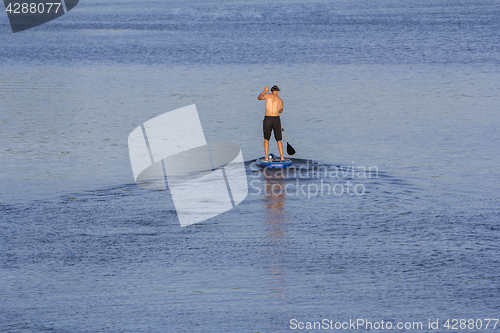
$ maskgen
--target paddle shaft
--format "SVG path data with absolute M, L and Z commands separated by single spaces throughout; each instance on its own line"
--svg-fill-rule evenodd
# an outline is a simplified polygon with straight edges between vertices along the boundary
M 294 155 L 295 153 L 295 149 L 291 146 L 286 137 L 285 131 L 284 130 L 282 126 L 282 131 L 285 137 L 285 141 L 287 142 L 287 154 L 290 155 Z
M 284 130 L 282 126 L 282 131 L 284 135 L 285 139 L 285 140 L 287 143 L 288 145 L 288 142 L 285 131 Z

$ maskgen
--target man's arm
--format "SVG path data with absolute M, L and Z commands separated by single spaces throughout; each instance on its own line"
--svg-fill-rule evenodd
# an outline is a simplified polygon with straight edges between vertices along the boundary
M 269 89 L 269 88 L 267 85 L 264 89 L 264 91 L 258 95 L 260 96 L 256 97 L 259 99 L 257 100 L 263 100 L 265 99 L 265 95 L 266 93 Z
M 281 107 L 279 111 L 279 113 L 282 113 L 283 111 L 284 104 L 282 101 Z

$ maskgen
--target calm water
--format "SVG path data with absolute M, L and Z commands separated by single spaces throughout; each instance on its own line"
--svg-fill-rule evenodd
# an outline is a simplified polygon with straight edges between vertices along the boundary
M 500 3 L 493 1 L 423 1 L 237 2 L 83 1 L 67 15 L 37 28 L 12 35 L 6 15 L 0 15 L 0 168 L 0 332 L 293 332 L 289 320 L 307 321 L 363 319 L 381 322 L 422 322 L 425 332 L 429 321 L 439 319 L 441 332 L 446 318 L 498 318 L 500 303 L 499 267 L 500 215 L 499 202 L 500 46 Z M 233 210 L 194 226 L 180 228 L 169 191 L 148 191 L 135 186 L 128 154 L 127 137 L 134 128 L 161 113 L 196 103 L 207 141 L 230 141 L 240 145 L 247 166 L 249 197 Z M 251 161 L 263 154 L 261 132 L 264 104 L 256 99 L 264 86 L 279 84 L 286 108 L 281 121 L 296 152 L 294 166 L 287 174 L 255 172 Z M 355 172 L 364 167 L 377 171 L 367 177 Z M 359 192 L 338 192 L 349 184 Z

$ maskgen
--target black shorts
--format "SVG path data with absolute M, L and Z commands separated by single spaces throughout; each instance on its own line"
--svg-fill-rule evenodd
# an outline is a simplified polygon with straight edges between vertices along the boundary
M 271 132 L 274 131 L 274 136 L 277 142 L 282 140 L 282 132 L 280 118 L 279 116 L 265 116 L 263 123 L 263 130 L 264 138 L 265 140 L 269 140 L 271 136 Z

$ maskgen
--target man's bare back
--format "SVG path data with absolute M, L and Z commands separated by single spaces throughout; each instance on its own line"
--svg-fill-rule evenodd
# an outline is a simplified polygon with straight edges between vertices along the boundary
M 274 91 L 270 94 L 266 94 L 269 89 L 270 88 L 266 86 L 263 91 L 258 97 L 259 100 L 266 100 L 266 110 L 265 115 L 268 116 L 279 116 L 279 114 L 283 112 L 283 103 L 282 98 L 278 97 L 279 89 L 278 91 Z

